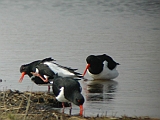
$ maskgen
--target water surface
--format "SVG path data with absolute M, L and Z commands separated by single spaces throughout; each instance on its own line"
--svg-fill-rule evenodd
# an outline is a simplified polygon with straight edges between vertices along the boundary
M 0 56 L 0 78 L 3 80 L 0 83 L 0 90 L 13 89 L 17 89 L 23 91 L 29 90 L 38 91 L 46 91 L 48 87 L 41 87 L 33 84 L 26 75 L 22 83 L 18 83 L 20 75 L 19 71 L 19 67 L 23 64 L 31 62 L 35 60 L 51 56 L 56 59 L 59 64 L 76 68 L 78 68 L 78 72 L 82 73 L 86 64 L 85 60 L 88 55 L 93 54 L 101 54 L 105 53 L 113 57 L 115 61 L 119 62 L 121 65 L 117 68 L 120 74 L 116 79 L 109 81 L 105 81 L 101 80 L 97 81 L 80 81 L 83 88 L 83 94 L 86 100 L 84 105 L 85 109 L 85 116 L 108 115 L 113 115 L 120 116 L 125 114 L 129 116 L 147 116 L 160 118 L 160 96 L 159 92 L 160 80 L 160 71 L 159 67 L 160 53 L 159 43 L 160 33 L 160 0 L 134 0 L 115 0 L 117 1 L 107 0 L 89 1 L 73 0 L 62 1 L 56 0 L 52 1 L 52 0 L 41 1 L 33 0 L 28 1 L 22 0 L 21 1 L 1 0 L 0 3 Z M 78 113 L 79 109 L 77 106 L 73 106 L 73 114 Z M 92 79 L 87 75 L 85 77 L 90 80 Z

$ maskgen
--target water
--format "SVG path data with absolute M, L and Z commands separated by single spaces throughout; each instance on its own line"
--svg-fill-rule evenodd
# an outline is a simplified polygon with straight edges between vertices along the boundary
M 84 76 L 91 81 L 81 81 L 81 84 L 83 88 L 83 94 L 86 100 L 84 105 L 85 109 L 85 116 L 108 115 L 119 116 L 123 115 L 134 116 L 147 116 L 160 118 L 160 93 L 159 95 L 160 87 L 160 68 L 160 50 L 159 46 L 160 30 L 160 0 L 119 0 L 115 1 L 109 0 L 89 1 L 75 0 L 61 0 L 50 0 L 43 1 L 31 0 L 30 1 L 20 0 L 22 1 L 0 0 L 0 51 L 0 78 L 3 80 L 0 83 L 0 90 L 11 89 L 17 89 L 23 91 L 29 90 L 38 91 L 46 91 L 48 87 L 43 87 L 35 85 L 31 89 L 32 83 L 26 75 L 22 83 L 17 83 L 20 77 L 19 68 L 22 64 L 28 63 L 38 59 L 40 59 L 51 56 L 56 59 L 59 64 L 78 68 L 78 71 L 82 73 L 86 64 L 85 60 L 88 55 L 93 54 L 101 54 L 105 53 L 112 56 L 115 60 L 121 64 L 118 68 L 120 75 L 114 81 L 92 81 L 88 75 Z M 79 109 L 77 106 L 73 106 L 73 114 L 78 113 Z M 68 113 L 68 109 L 66 109 L 66 113 Z

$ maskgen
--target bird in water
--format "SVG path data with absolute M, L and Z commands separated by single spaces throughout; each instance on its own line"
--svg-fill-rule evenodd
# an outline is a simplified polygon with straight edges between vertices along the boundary
M 87 64 L 83 74 L 83 77 L 86 73 L 87 71 L 89 75 L 94 79 L 112 79 L 116 78 L 119 74 L 117 70 L 116 71 L 117 65 L 121 65 L 120 64 L 116 62 L 109 56 L 105 54 L 101 55 L 89 55 L 86 59 Z
M 64 113 L 64 107 L 65 109 L 64 102 L 74 103 L 72 104 L 78 105 L 80 109 L 80 113 L 79 113 L 82 117 L 83 113 L 83 104 L 85 100 L 84 99 L 83 95 L 81 93 L 82 89 L 79 82 L 75 79 L 72 77 L 63 77 L 59 76 L 56 74 L 53 80 L 52 88 L 57 100 L 60 102 L 62 102 L 63 110 Z M 72 106 L 71 104 L 70 113 L 71 113 Z

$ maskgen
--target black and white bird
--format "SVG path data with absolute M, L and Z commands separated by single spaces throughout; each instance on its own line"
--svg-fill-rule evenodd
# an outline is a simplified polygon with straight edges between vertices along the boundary
M 54 78 L 55 73 L 56 74 L 59 74 L 59 76 L 66 77 L 71 77 L 75 78 L 79 80 L 83 77 L 82 76 L 80 73 L 76 72 L 77 69 L 73 69 L 69 67 L 62 66 L 54 62 L 55 60 L 50 57 L 48 58 L 46 58 L 42 60 L 38 60 L 30 63 L 28 64 L 22 65 L 20 68 L 21 76 L 19 82 L 23 82 L 22 81 L 24 77 L 24 75 L 28 75 L 34 83 L 39 84 L 53 84 L 51 83 L 53 82 L 48 80 Z
M 83 95 L 81 93 L 82 88 L 81 87 L 79 82 L 72 77 L 63 77 L 59 76 L 56 74 L 54 79 L 53 80 L 52 88 L 57 100 L 60 102 L 62 102 L 63 110 L 64 113 L 64 107 L 65 109 L 64 102 L 74 103 L 72 104 L 74 104 L 78 106 L 79 106 L 80 110 L 80 115 L 83 115 L 83 104 L 85 100 L 84 99 Z
M 117 65 L 119 65 L 119 63 L 115 62 L 111 57 L 105 54 L 101 55 L 91 55 L 86 58 L 87 65 L 84 71 L 83 76 L 86 74 L 87 71 L 89 75 L 94 79 L 112 79 L 116 78 L 119 74 L 117 70 L 116 69 Z
M 19 82 L 23 82 L 22 81 L 24 77 L 24 75 L 28 75 L 31 79 L 33 76 L 32 72 L 33 72 L 37 71 L 36 70 L 37 65 L 41 64 L 45 62 L 55 61 L 53 60 L 55 59 L 53 59 L 49 57 L 50 58 L 46 58 L 42 60 L 37 60 L 27 64 L 21 65 L 20 70 L 21 76 Z M 37 84 L 44 84 L 44 81 L 40 80 L 39 76 L 38 78 L 37 76 L 38 79 L 33 79 L 33 81 Z
M 49 58 L 41 59 L 43 60 L 37 60 L 27 64 L 21 65 L 20 70 L 21 76 L 19 80 L 19 82 L 23 82 L 22 81 L 25 75 L 28 75 L 35 84 L 42 85 L 48 85 L 48 91 L 50 91 L 50 84 L 51 86 L 50 82 L 44 82 L 40 77 L 36 76 L 34 76 L 32 72 L 35 72 L 36 70 L 37 65 L 41 64 L 45 62 L 54 61 L 54 58 L 53 60 L 50 56 Z

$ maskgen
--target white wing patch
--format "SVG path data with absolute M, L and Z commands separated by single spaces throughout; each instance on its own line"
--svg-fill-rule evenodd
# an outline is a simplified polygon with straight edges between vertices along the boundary
M 56 74 L 57 72 L 59 76 L 66 77 L 71 77 L 75 76 L 74 73 L 72 73 L 67 70 L 62 68 L 55 64 L 51 62 L 45 62 L 43 63 L 49 66 L 49 68 Z
M 36 71 L 34 72 L 39 73 L 39 71 L 36 67 Z
M 45 75 L 44 74 L 44 78 L 46 79 L 50 76 Z
M 58 101 L 63 102 L 67 102 L 69 101 L 65 98 L 64 93 L 64 87 L 61 87 L 60 89 L 60 93 L 59 94 L 56 98 Z

